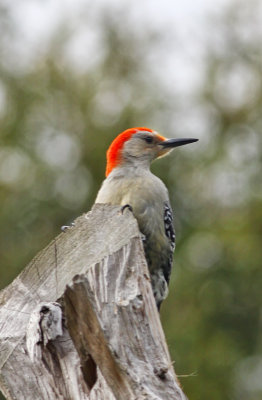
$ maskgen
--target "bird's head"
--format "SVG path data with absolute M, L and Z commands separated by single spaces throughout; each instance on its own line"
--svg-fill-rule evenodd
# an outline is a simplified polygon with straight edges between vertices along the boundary
M 195 142 L 199 139 L 167 139 L 151 129 L 144 127 L 134 128 L 128 129 L 117 136 L 111 144 L 107 152 L 107 161 L 106 176 L 108 176 L 114 168 L 130 163 L 133 164 L 149 166 L 152 161 L 167 154 L 176 147 Z

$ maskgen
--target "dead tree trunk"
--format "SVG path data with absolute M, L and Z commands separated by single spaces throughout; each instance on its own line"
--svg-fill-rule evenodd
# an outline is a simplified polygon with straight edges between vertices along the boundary
M 122 214 L 119 207 L 96 205 L 91 212 L 77 219 L 74 227 L 61 234 L 36 256 L 24 271 L 5 289 L 0 293 L 0 387 L 7 399 L 43 400 L 72 399 L 109 400 L 168 399 L 181 400 L 185 398 L 176 378 L 170 358 L 153 296 L 142 244 L 136 221 L 128 209 Z

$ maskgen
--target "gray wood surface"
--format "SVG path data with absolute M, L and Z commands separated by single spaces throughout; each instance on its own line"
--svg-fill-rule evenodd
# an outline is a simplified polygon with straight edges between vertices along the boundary
M 121 208 L 105 205 L 96 205 L 90 212 L 78 218 L 75 222 L 75 226 L 62 233 L 37 255 L 19 276 L 6 288 L 0 292 L 0 388 L 8 399 L 28 400 L 35 399 L 110 400 L 121 399 L 185 399 L 175 376 L 152 293 L 148 272 L 139 231 L 132 214 L 127 208 L 122 215 Z

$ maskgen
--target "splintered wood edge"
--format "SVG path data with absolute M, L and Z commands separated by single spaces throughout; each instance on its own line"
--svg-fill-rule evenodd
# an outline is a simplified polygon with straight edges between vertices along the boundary
M 36 255 L 28 265 L 12 283 L 0 292 L 0 369 L 15 347 L 22 339 L 25 333 L 30 315 L 37 305 L 42 302 L 54 302 L 62 296 L 68 283 L 72 282 L 75 275 L 85 273 L 93 265 L 127 245 L 132 238 L 136 237 L 140 240 L 140 234 L 136 220 L 128 209 L 121 213 L 121 207 L 102 204 L 96 204 L 90 212 L 79 217 L 75 220 L 75 225 L 64 233 L 59 234 L 52 242 Z
M 132 214 L 128 209 L 121 213 L 121 207 L 114 207 L 107 205 L 96 205 L 89 213 L 77 218 L 74 226 L 58 236 L 32 260 L 26 269 L 16 278 L 14 282 L 0 293 L 0 320 L 1 324 L 0 333 L 0 367 L 4 375 L 0 376 L 1 386 L 7 395 L 8 391 L 5 378 L 12 371 L 12 362 L 19 359 L 22 364 L 28 357 L 24 351 L 26 329 L 30 315 L 37 305 L 44 302 L 53 302 L 62 297 L 68 284 L 72 283 L 75 276 L 89 274 L 95 265 L 107 265 L 107 260 L 111 259 L 111 267 L 114 266 L 114 256 L 119 263 L 117 252 L 122 254 L 119 259 L 126 260 L 126 254 L 130 253 L 129 258 L 144 268 L 143 276 L 136 281 L 141 283 L 143 279 L 150 291 L 148 317 L 153 323 L 156 334 L 153 340 L 159 343 L 166 361 L 170 361 L 169 355 L 153 297 L 140 234 L 137 223 Z M 97 338 L 95 334 L 92 341 L 99 340 L 99 344 L 90 342 L 92 346 L 103 345 L 103 353 L 99 363 L 107 372 L 107 382 L 116 383 L 113 387 L 117 399 L 128 398 L 133 399 L 133 387 L 132 378 L 128 379 L 114 357 L 104 335 L 103 324 L 96 309 L 97 299 L 90 299 L 89 319 L 93 322 L 90 327 L 91 331 L 96 328 Z M 133 307 L 140 307 L 142 303 L 139 296 L 133 296 L 132 287 L 125 287 L 127 278 L 116 278 L 116 292 L 120 291 L 120 296 L 114 305 L 128 315 Z M 169 374 L 169 382 L 174 381 L 175 387 L 171 385 L 172 393 L 176 392 L 175 399 L 186 399 L 176 381 L 171 362 L 168 371 L 163 371 L 164 375 Z M 138 249 L 134 258 L 130 247 Z M 104 385 L 100 370 L 97 371 L 101 378 L 98 383 Z M 163 378 L 154 371 L 155 377 L 158 376 L 160 384 Z M 33 370 L 28 363 L 28 373 L 33 374 Z M 73 299 L 70 289 L 66 289 L 66 293 L 70 293 L 69 298 Z M 22 385 L 21 376 L 16 375 L 18 380 Z M 71 330 L 72 337 L 79 333 Z M 103 364 L 104 353 L 108 356 Z M 8 378 L 12 381 L 12 374 Z M 124 282 L 124 288 L 120 287 Z M 18 363 L 15 367 L 20 368 Z M 16 388 L 12 388 L 13 393 Z
M 68 329 L 82 362 L 89 353 L 117 399 L 135 399 L 141 392 L 154 395 L 154 399 L 173 398 L 179 400 L 186 399 L 177 380 L 173 369 L 151 287 L 146 264 L 143 257 L 143 251 L 136 239 L 132 239 L 128 245 L 91 268 L 86 275 L 79 275 L 75 277 L 73 283 L 66 289 L 63 300 Z M 88 367 L 85 375 L 88 376 Z

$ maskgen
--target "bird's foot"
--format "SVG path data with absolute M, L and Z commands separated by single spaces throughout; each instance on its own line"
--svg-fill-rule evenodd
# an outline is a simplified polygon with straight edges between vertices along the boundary
M 61 228 L 62 232 L 65 232 L 69 229 L 75 226 L 75 223 L 73 222 L 69 225 L 63 225 Z
M 125 209 L 127 209 L 125 208 L 129 209 L 129 211 L 133 213 L 133 209 L 131 205 L 127 204 L 125 204 L 125 205 L 121 207 L 121 213 L 123 214 Z
M 140 237 L 143 243 L 145 244 L 146 242 L 146 236 L 144 234 L 140 233 Z

